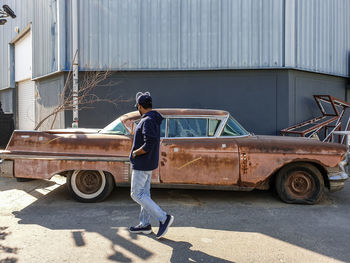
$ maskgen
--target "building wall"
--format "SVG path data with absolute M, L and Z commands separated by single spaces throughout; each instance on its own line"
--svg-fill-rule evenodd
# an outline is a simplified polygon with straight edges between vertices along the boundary
M 124 72 L 114 73 L 105 81 L 111 86 L 102 86 L 96 89 L 95 93 L 101 97 L 116 98 L 120 100 L 117 106 L 103 102 L 95 105 L 92 109 L 84 110 L 79 113 L 80 127 L 101 128 L 122 114 L 135 110 L 133 106 L 135 102 L 135 94 L 139 91 L 150 91 L 154 101 L 154 108 L 191 108 L 220 109 L 229 111 L 246 129 L 256 134 L 278 134 L 281 129 L 296 123 L 320 115 L 311 95 L 320 93 L 329 94 L 344 99 L 346 80 L 340 77 L 327 76 L 320 74 L 290 70 L 231 70 L 229 71 L 193 71 L 171 72 Z M 68 110 L 65 115 L 65 120 L 66 127 L 70 127 L 72 122 L 72 113 Z
M 308 1 L 300 0 L 203 0 L 199 1 L 169 0 L 127 1 L 119 0 L 88 0 L 79 2 L 79 28 L 80 70 L 176 70 L 246 69 L 269 68 L 293 68 L 341 76 L 349 76 L 350 26 L 350 2 L 346 0 L 312 0 Z M 72 27 L 71 0 L 7 0 L 6 4 L 10 5 L 17 15 L 16 19 L 9 19 L 6 25 L 0 27 L 0 56 L 2 60 L 0 64 L 0 90 L 9 88 L 8 69 L 8 43 L 18 34 L 13 30 L 17 26 L 21 30 L 31 23 L 33 32 L 33 79 L 60 70 L 69 70 L 72 57 Z
M 59 56 L 58 50 L 59 46 L 59 40 L 58 35 L 59 27 L 63 21 L 58 18 L 63 14 L 58 12 L 58 6 L 61 1 L 59 0 L 34 0 L 33 3 L 34 12 L 32 29 L 33 33 L 33 78 L 40 77 L 56 71 L 58 70 Z
M 293 85 L 297 87 L 306 86 L 293 92 L 282 87 L 281 80 L 288 87 L 292 87 L 289 68 L 340 76 L 349 76 L 350 24 L 350 2 L 346 0 L 282 0 L 202 0 L 198 1 L 170 0 L 125 1 L 121 0 L 79 0 L 79 48 L 80 70 L 114 70 L 116 75 L 135 76 L 135 81 L 123 79 L 131 87 L 130 94 L 120 89 L 121 93 L 129 96 L 143 84 L 140 80 L 145 80 L 147 87 L 162 95 L 162 100 L 179 89 L 183 94 L 188 93 L 193 97 L 177 100 L 178 106 L 205 107 L 222 107 L 238 113 L 250 128 L 258 133 L 274 133 L 285 125 L 306 118 L 307 114 L 295 103 L 286 99 L 302 99 L 306 90 L 310 89 L 310 93 L 320 93 L 322 84 L 317 91 L 315 81 L 299 78 Z M 21 31 L 31 23 L 33 35 L 33 78 L 39 78 L 51 73 L 62 70 L 69 70 L 72 57 L 72 27 L 71 0 L 6 0 L 17 14 L 17 19 L 8 19 L 8 23 L 0 28 L 0 100 L 9 113 L 15 108 L 13 101 L 14 95 L 8 69 L 13 67 L 9 52 L 9 42 L 15 38 L 14 28 L 18 26 Z M 331 92 L 341 94 L 342 77 L 340 82 L 327 82 L 327 95 Z M 209 88 L 215 87 L 216 83 L 221 83 L 217 95 L 210 94 Z M 261 124 L 252 125 L 249 120 L 255 115 L 260 118 Z M 237 100 L 234 105 L 230 105 L 236 94 L 240 98 L 247 95 L 246 101 Z M 267 114 L 262 117 L 259 109 L 264 108 L 266 100 L 260 98 L 267 98 L 266 110 Z M 111 108 L 105 105 L 107 112 L 121 112 L 120 108 Z M 228 92 L 233 95 L 231 101 L 224 96 Z M 245 104 L 248 100 L 257 101 L 254 105 Z M 103 117 L 98 124 L 107 121 L 107 117 Z M 260 74 L 264 69 L 269 69 L 267 74 Z M 168 84 L 171 90 L 165 90 Z M 199 86 L 205 87 L 203 91 Z
M 0 100 L 2 104 L 2 108 L 5 113 L 13 113 L 13 107 L 15 104 L 14 102 L 15 98 L 14 94 L 13 89 L 5 89 L 7 90 L 2 90 L 0 93 Z
M 7 23 L 0 27 L 0 99 L 6 110 L 12 113 L 16 106 L 11 99 L 15 93 L 13 89 L 15 88 L 14 80 L 10 76 L 14 76 L 14 72 L 10 72 L 14 67 L 14 59 L 13 48 L 10 53 L 10 47 L 9 43 L 19 34 L 14 31 L 17 26 L 20 33 L 29 25 L 32 31 L 32 42 L 33 50 L 27 50 L 32 53 L 32 78 L 45 75 L 52 72 L 57 71 L 58 51 L 57 32 L 58 28 L 57 11 L 58 0 L 7 0 L 6 2 L 14 11 L 16 15 L 16 19 L 7 18 Z
M 44 78 L 36 82 L 36 118 L 36 125 L 42 120 L 52 113 L 61 104 L 61 96 L 63 91 L 64 85 L 64 73 L 51 77 Z M 41 126 L 38 130 L 46 130 L 51 129 L 51 125 L 53 124 L 52 128 L 64 128 L 64 111 L 62 111 L 57 114 L 56 118 L 53 116 L 49 117 Z
M 79 2 L 79 24 L 80 70 L 87 70 L 189 70 L 292 68 L 341 76 L 349 76 L 350 26 L 350 2 L 346 0 L 237 0 L 233 1 L 221 0 L 204 0 L 198 1 L 170 0 L 127 1 L 121 0 L 92 0 Z M 65 70 L 69 69 L 72 58 L 72 37 L 71 20 L 71 2 L 66 2 L 67 40 L 67 53 Z
M 285 24 L 290 23 L 286 31 L 291 35 L 286 37 L 286 56 L 293 56 L 290 66 L 294 68 L 342 76 L 349 76 L 350 32 L 350 0 L 294 0 L 287 0 L 287 2 L 294 3 L 288 9 L 290 14 L 295 9 L 294 19 L 289 22 L 287 20 Z M 288 47 L 288 43 L 293 43 L 294 46 Z
M 266 0 L 262 1 L 250 0 L 223 1 L 203 0 L 199 1 L 171 0 L 134 1 L 114 0 L 100 0 L 98 1 L 80 1 L 79 10 L 79 23 L 80 69 L 85 70 L 107 69 L 120 70 L 183 70 L 243 68 L 283 67 L 283 1 L 277 0 Z M 71 47 L 71 28 L 67 26 L 67 46 Z M 67 4 L 67 14 L 69 22 L 71 18 L 71 6 Z M 67 62 L 72 60 L 71 48 L 67 48 L 69 58 Z
M 317 106 L 313 97 L 313 95 L 331 95 L 342 100 L 346 100 L 346 88 L 347 80 L 344 78 L 336 77 L 328 75 L 312 73 L 294 70 L 290 70 L 289 73 L 289 86 L 290 98 L 289 102 L 290 108 L 290 125 L 304 121 L 321 115 L 320 111 Z

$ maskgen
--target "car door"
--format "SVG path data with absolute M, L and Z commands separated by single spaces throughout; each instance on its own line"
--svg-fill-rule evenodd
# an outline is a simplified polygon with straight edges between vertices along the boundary
M 160 182 L 167 184 L 189 184 L 212 185 L 237 185 L 239 180 L 239 160 L 238 147 L 234 140 L 227 138 L 217 138 L 218 128 L 223 120 L 217 119 L 211 117 L 205 118 L 189 117 L 167 118 L 167 132 L 165 138 L 161 139 L 160 156 Z

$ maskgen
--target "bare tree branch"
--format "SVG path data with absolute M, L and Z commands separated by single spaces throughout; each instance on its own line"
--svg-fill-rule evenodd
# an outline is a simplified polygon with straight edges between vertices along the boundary
M 109 80 L 106 84 L 104 81 L 111 75 L 111 71 L 94 71 L 92 72 L 85 72 L 84 76 L 79 80 L 79 84 L 78 99 L 79 110 L 88 109 L 94 108 L 93 104 L 100 102 L 110 103 L 116 106 L 118 103 L 131 101 L 133 99 L 122 99 L 122 97 L 118 97 L 117 99 L 101 98 L 93 91 L 97 87 L 102 87 L 115 86 L 120 82 L 113 82 Z M 59 103 L 57 107 L 51 113 L 46 116 L 36 125 L 35 130 L 39 129 L 43 123 L 53 116 L 53 119 L 49 128 L 52 129 L 59 113 L 65 110 L 73 110 L 73 100 L 72 77 L 72 67 L 73 63 L 72 63 L 66 79 L 62 92 L 59 96 Z M 74 61 L 77 54 L 76 52 L 72 61 Z

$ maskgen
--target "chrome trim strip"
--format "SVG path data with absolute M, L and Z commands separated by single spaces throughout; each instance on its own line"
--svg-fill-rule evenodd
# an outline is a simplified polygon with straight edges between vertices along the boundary
M 167 117 L 165 118 L 220 118 L 222 119 L 226 117 L 227 116 L 221 115 L 167 115 L 163 114 L 162 115 Z
M 228 138 L 228 139 L 232 138 L 230 139 L 237 138 L 241 138 L 251 136 L 249 133 L 248 135 L 232 136 L 228 136 L 212 137 L 168 137 L 166 138 L 164 137 L 160 139 L 166 139 L 171 140 L 176 139 L 174 140 L 185 139 L 223 139 Z
M 190 189 L 211 190 L 222 190 L 227 191 L 225 190 L 244 191 L 251 191 L 255 189 L 254 187 L 243 187 L 232 185 L 231 186 L 227 185 L 209 185 L 189 184 L 178 184 L 174 183 L 174 184 L 161 183 L 157 183 L 151 182 L 152 188 L 158 188 L 179 189 Z M 116 182 L 116 185 L 122 187 L 129 187 L 131 183 L 121 182 Z
M 220 130 L 216 136 L 219 137 L 221 137 L 221 135 L 225 126 L 227 123 L 229 119 L 230 115 L 228 114 L 225 119 L 222 126 L 221 125 Z
M 17 159 L 24 160 L 22 159 L 39 160 L 62 160 L 83 161 L 99 161 L 118 162 L 129 162 L 129 158 L 127 157 L 93 157 L 75 156 L 77 157 L 71 156 L 53 156 L 33 155 L 29 155 L 3 154 L 2 156 L 1 154 L 1 159 L 7 159 L 12 160 Z
M 166 123 L 165 132 L 165 137 L 163 138 L 168 138 L 168 124 L 169 126 L 168 122 L 169 124 L 168 118 L 165 118 Z
M 345 174 L 347 173 L 340 171 L 342 172 L 335 172 L 329 173 L 329 181 L 344 181 L 348 179 L 349 178 L 348 174 Z

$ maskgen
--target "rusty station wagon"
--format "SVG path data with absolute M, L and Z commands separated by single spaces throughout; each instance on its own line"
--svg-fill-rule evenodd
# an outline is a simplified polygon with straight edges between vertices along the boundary
M 300 203 L 313 204 L 319 201 L 325 189 L 332 191 L 340 190 L 348 176 L 344 168 L 347 164 L 347 149 L 344 145 L 333 143 L 325 143 L 314 139 L 274 136 L 258 136 L 248 133 L 227 111 L 213 110 L 173 109 L 157 109 L 166 118 L 162 123 L 159 168 L 153 171 L 152 181 L 153 187 L 222 189 L 240 190 L 267 189 L 274 188 L 281 199 L 288 203 Z M 5 151 L 1 153 L 1 176 L 20 178 L 49 179 L 56 173 L 67 177 L 67 187 L 72 196 L 79 201 L 86 202 L 100 201 L 107 197 L 115 187 L 129 185 L 131 172 L 128 156 L 132 145 L 133 132 L 140 117 L 139 112 L 131 112 L 120 117 L 102 130 L 76 129 L 51 130 L 44 132 L 15 130 Z

